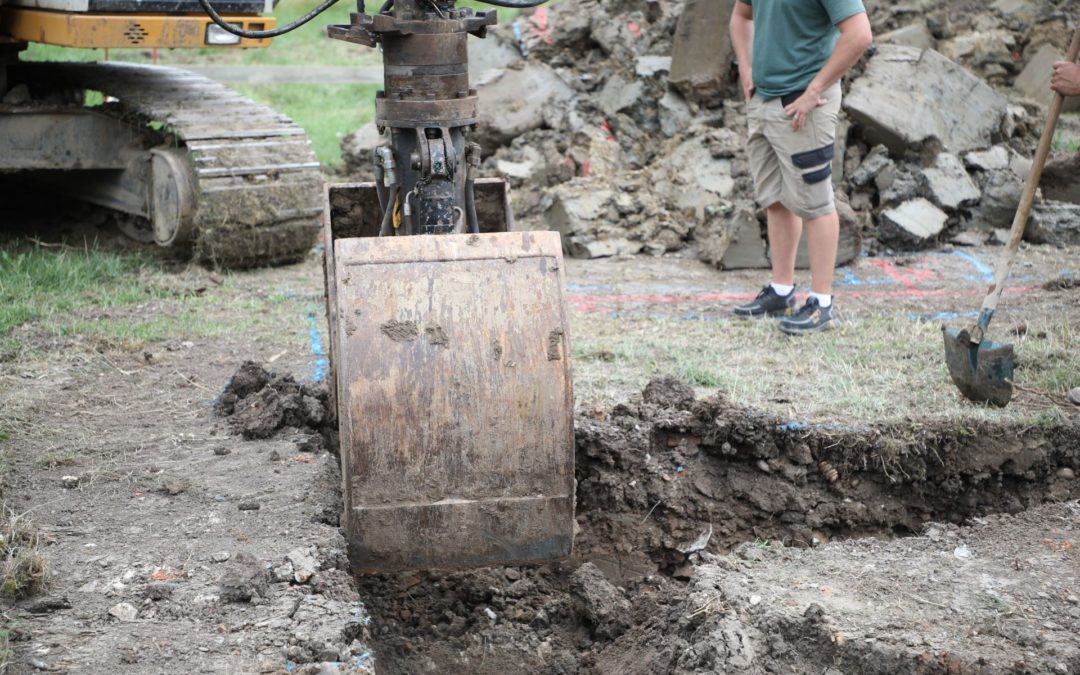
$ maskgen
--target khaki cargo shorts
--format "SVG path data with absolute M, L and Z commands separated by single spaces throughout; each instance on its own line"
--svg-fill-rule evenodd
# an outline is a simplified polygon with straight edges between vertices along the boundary
M 837 82 L 822 95 L 827 102 L 813 111 L 802 130 L 795 132 L 780 97 L 766 101 L 756 93 L 746 106 L 749 128 L 748 155 L 758 203 L 764 208 L 780 203 L 802 219 L 809 220 L 828 215 L 835 211 L 834 193 L 831 179 L 836 131 L 842 96 L 841 84 Z

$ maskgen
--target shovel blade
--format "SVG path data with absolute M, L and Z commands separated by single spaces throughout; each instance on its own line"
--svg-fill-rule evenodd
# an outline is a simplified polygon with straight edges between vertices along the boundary
M 1012 384 L 1015 362 L 1013 345 L 985 340 L 978 344 L 972 343 L 968 330 L 959 330 L 943 327 L 946 362 L 952 380 L 962 394 L 971 401 L 1003 407 L 1010 402 L 1013 392 Z

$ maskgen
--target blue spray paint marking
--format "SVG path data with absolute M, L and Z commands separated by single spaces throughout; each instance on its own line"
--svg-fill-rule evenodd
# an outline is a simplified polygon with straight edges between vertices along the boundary
M 952 320 L 964 318 L 975 318 L 979 316 L 979 311 L 970 311 L 968 312 L 944 312 L 936 314 L 909 314 L 907 318 L 914 321 L 922 320 L 935 322 Z
M 313 378 L 313 382 L 321 382 L 325 380 L 328 368 L 328 361 L 319 330 L 316 313 L 313 309 L 309 309 L 307 317 L 311 349 L 316 358 L 314 367 Z
M 967 261 L 974 267 L 978 274 L 976 275 L 971 275 L 966 278 L 970 281 L 976 281 L 989 282 L 993 280 L 993 269 L 971 254 L 961 251 L 954 250 L 948 253 L 954 256 L 959 257 Z
M 610 291 L 612 287 L 610 285 L 602 284 L 583 284 L 572 282 L 567 283 L 567 290 L 576 292 L 585 291 Z
M 845 279 L 835 282 L 835 285 L 842 286 L 884 285 L 899 283 L 896 280 L 891 278 L 865 279 L 861 279 L 847 268 L 842 268 L 839 270 L 845 275 Z

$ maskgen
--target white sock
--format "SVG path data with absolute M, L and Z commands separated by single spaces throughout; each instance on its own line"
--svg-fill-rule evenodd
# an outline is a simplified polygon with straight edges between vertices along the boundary
M 821 308 L 827 308 L 831 306 L 832 302 L 832 294 L 823 294 L 812 292 L 809 295 L 810 298 L 816 299 L 818 303 Z
M 791 294 L 794 289 L 794 285 L 783 285 L 773 282 L 770 285 L 777 294 L 782 297 L 785 297 Z

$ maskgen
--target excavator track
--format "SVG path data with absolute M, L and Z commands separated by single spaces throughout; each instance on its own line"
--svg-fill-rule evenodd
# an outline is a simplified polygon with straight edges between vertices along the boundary
M 169 67 L 119 63 L 23 63 L 18 66 L 23 81 L 46 81 L 72 89 L 95 90 L 118 102 L 109 106 L 111 113 L 138 125 L 148 125 L 167 133 L 178 147 L 186 148 L 196 182 L 197 206 L 191 226 L 176 239 L 178 243 L 186 241 L 196 259 L 216 265 L 234 267 L 280 264 L 299 260 L 311 249 L 320 231 L 324 206 L 323 181 L 318 160 L 304 131 L 289 118 L 214 81 L 187 71 Z

